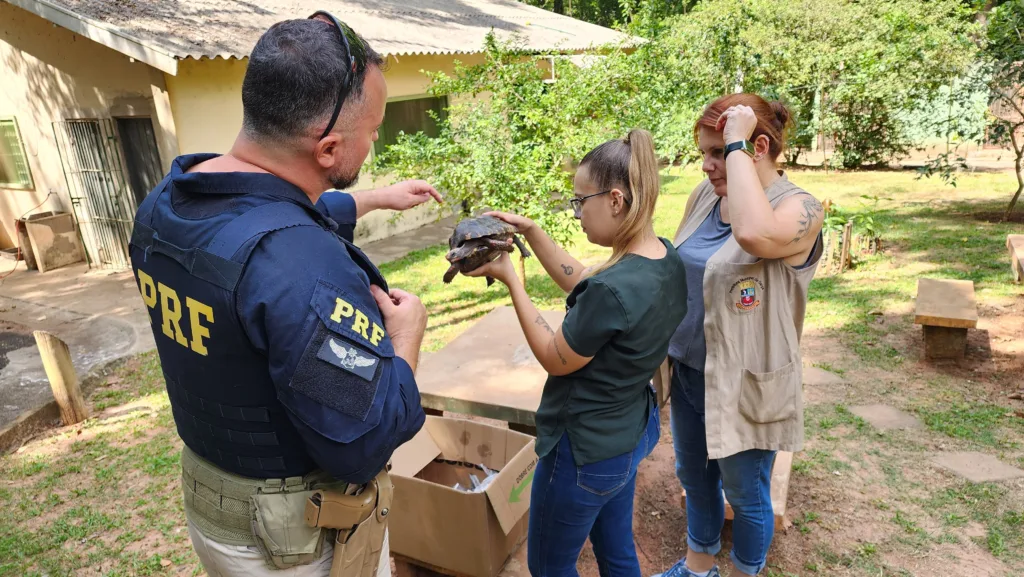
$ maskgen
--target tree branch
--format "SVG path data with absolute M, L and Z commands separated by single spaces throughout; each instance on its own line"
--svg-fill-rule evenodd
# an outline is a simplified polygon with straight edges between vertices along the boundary
M 1024 119 L 1024 109 L 1017 103 L 1017 98 L 1021 98 L 1022 101 L 1024 101 L 1020 93 L 1008 94 L 1003 92 L 1001 88 L 995 86 L 991 86 L 991 89 L 1000 97 L 996 100 L 1003 100 L 1010 106 Z M 1003 122 L 1013 122 L 1008 120 L 1000 118 Z

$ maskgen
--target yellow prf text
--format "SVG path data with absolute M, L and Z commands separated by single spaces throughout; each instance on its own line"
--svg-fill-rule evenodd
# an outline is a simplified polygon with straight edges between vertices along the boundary
M 208 352 L 204 339 L 210 338 L 209 325 L 214 323 L 213 308 L 190 297 L 186 297 L 184 307 L 176 290 L 160 282 L 155 282 L 151 276 L 140 269 L 137 274 L 140 292 L 145 303 L 151 310 L 160 307 L 162 322 L 161 331 L 166 337 L 198 354 L 206 356 Z M 191 341 L 186 337 L 181 328 L 181 320 L 186 309 L 188 313 L 188 320 L 191 330 Z
M 370 319 L 365 313 L 346 301 L 337 297 L 334 311 L 330 318 L 333 322 L 342 323 L 342 319 L 352 319 L 351 329 L 374 346 L 378 345 L 385 334 L 384 330 L 376 322 L 372 323 L 372 330 Z

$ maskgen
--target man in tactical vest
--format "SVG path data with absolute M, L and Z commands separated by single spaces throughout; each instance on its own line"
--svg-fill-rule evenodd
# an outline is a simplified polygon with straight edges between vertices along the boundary
M 379 271 L 352 242 L 356 218 L 375 208 L 406 209 L 441 196 L 425 182 L 410 181 L 374 191 L 350 194 L 323 191 L 348 187 L 356 181 L 385 114 L 384 60 L 364 40 L 329 14 L 319 12 L 308 19 L 280 22 L 269 29 L 253 48 L 242 88 L 243 128 L 227 155 L 197 154 L 178 157 L 168 174 L 139 207 L 131 244 L 131 259 L 143 300 L 149 310 L 177 430 L 184 443 L 181 460 L 185 510 L 194 547 L 210 577 L 273 575 L 367 577 L 390 572 L 385 529 L 392 490 L 387 470 L 392 451 L 415 435 L 425 420 L 414 375 L 426 321 L 425 308 L 414 295 L 389 287 Z

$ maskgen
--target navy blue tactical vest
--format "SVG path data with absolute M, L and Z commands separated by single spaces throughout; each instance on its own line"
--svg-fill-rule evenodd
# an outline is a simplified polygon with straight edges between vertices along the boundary
M 253 348 L 245 333 L 236 310 L 236 288 L 252 251 L 266 234 L 301 225 L 333 230 L 337 225 L 313 207 L 279 199 L 250 195 L 224 194 L 223 212 L 207 215 L 173 210 L 174 185 L 168 177 L 144 200 L 137 214 L 130 246 L 132 263 L 142 297 L 148 307 L 177 430 L 184 443 L 197 454 L 230 473 L 257 478 L 279 478 L 305 475 L 317 467 L 278 400 L 266 358 Z M 387 290 L 385 282 L 363 253 L 339 236 L 355 262 L 375 283 Z

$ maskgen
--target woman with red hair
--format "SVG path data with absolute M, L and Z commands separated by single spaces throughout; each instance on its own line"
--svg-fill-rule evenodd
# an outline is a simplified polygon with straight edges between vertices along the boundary
M 678 476 L 686 492 L 688 555 L 665 573 L 665 577 L 718 576 L 715 556 L 721 549 L 720 536 L 724 521 L 723 490 L 734 512 L 732 563 L 741 574 L 756 575 L 763 569 L 775 527 L 769 485 L 776 451 L 799 451 L 804 440 L 800 342 L 808 289 L 822 251 L 820 235 L 824 215 L 821 203 L 791 182 L 777 166 L 790 116 L 785 106 L 753 94 L 730 94 L 711 102 L 694 128 L 707 177 L 691 194 L 674 243 L 686 269 L 687 314 L 670 342 L 668 366 L 671 382 L 671 415 Z

